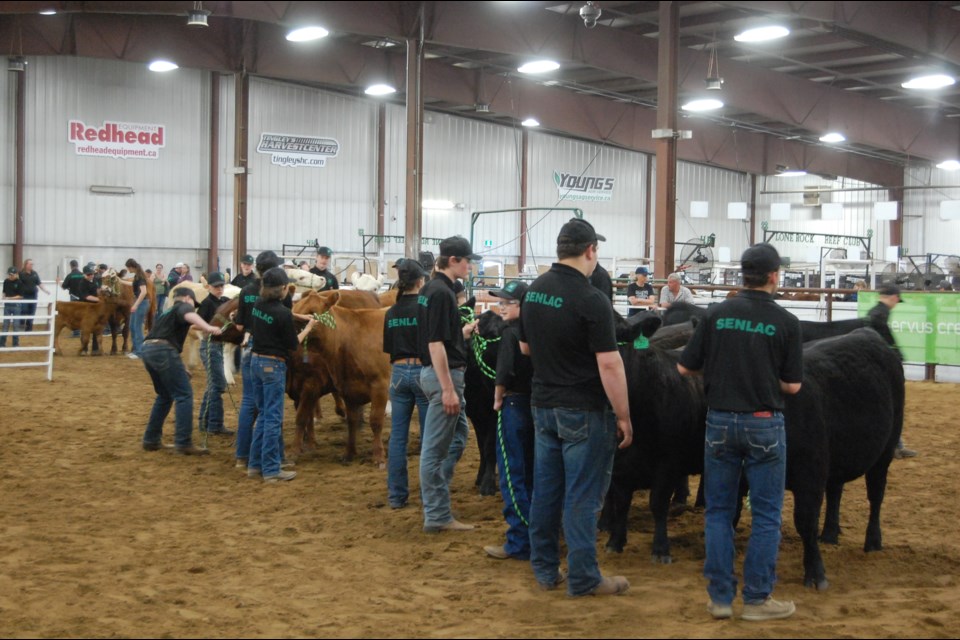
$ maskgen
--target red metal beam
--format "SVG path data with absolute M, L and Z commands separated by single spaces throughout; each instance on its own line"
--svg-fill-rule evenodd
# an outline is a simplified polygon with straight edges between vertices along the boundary
M 664 278 L 674 270 L 675 264 L 676 206 L 677 138 L 671 136 L 656 139 L 656 205 L 654 225 L 654 272 Z M 676 132 L 678 125 L 677 113 L 679 106 L 677 99 L 678 68 L 679 6 L 677 2 L 660 1 L 660 12 L 659 59 L 657 128 Z
M 23 263 L 24 234 L 25 170 L 25 112 L 26 90 L 26 71 L 16 72 L 15 139 L 15 197 L 13 263 L 19 268 Z

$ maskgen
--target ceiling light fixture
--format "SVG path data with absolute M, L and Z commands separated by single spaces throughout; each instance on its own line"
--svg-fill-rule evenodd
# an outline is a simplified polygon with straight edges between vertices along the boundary
M 539 121 L 532 117 L 529 117 L 521 122 L 521 125 L 525 127 L 537 127 L 540 125 Z
M 559 69 L 560 67 L 559 63 L 551 60 L 538 60 L 526 63 L 517 68 L 520 73 L 534 74 L 545 73 Z
M 704 81 L 707 90 L 721 90 L 724 80 L 720 75 L 719 64 L 716 54 L 716 42 L 712 44 L 708 65 L 708 71 L 707 76 Z
M 48 16 L 57 14 L 57 11 L 54 9 L 46 9 L 39 12 L 40 15 Z
M 329 35 L 329 31 L 323 27 L 317 26 L 308 26 L 295 29 L 287 33 L 286 40 L 293 42 L 307 42 L 321 39 Z
M 819 138 L 820 142 L 831 143 L 838 143 L 846 141 L 846 137 L 837 132 L 832 132 L 824 135 Z
M 723 107 L 724 103 L 720 100 L 709 98 L 711 99 L 698 99 L 690 101 L 682 106 L 682 110 L 692 112 L 702 112 L 715 110 Z
M 15 72 L 24 72 L 27 64 L 26 59 L 22 56 L 14 56 L 8 58 L 8 71 Z
M 928 90 L 933 90 L 942 88 L 953 85 L 957 81 L 953 77 L 943 74 L 934 74 L 932 75 L 922 76 L 913 78 L 901 84 L 902 87 L 907 89 Z
M 784 26 L 774 25 L 749 29 L 742 32 L 733 38 L 739 42 L 752 43 L 763 42 L 781 38 L 789 35 L 790 30 Z
M 208 25 L 207 17 L 211 14 L 211 11 L 203 9 L 202 2 L 198 0 L 195 2 L 192 10 L 188 11 L 188 16 L 187 25 L 190 26 L 207 27 Z
M 173 62 L 165 60 L 154 60 L 148 65 L 148 69 L 151 71 L 163 73 L 175 70 L 179 68 L 177 64 Z
M 396 89 L 392 86 L 381 83 L 379 84 L 375 84 L 370 86 L 365 89 L 365 94 L 373 96 L 383 96 L 392 94 L 396 92 Z
M 791 170 L 788 166 L 782 165 L 777 165 L 776 168 L 777 173 L 776 174 L 777 177 L 798 177 L 807 175 L 807 172 L 802 170 Z
M 956 160 L 948 160 L 937 164 L 937 168 L 945 170 L 952 171 L 960 170 L 960 161 Z

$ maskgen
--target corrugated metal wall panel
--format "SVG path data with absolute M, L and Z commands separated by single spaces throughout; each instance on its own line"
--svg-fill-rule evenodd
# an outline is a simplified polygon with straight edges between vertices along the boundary
M 376 229 L 375 193 L 376 185 L 376 105 L 372 102 L 299 86 L 252 78 L 250 85 L 250 174 L 248 185 L 248 247 L 251 252 L 267 249 L 279 250 L 284 243 L 300 244 L 314 239 L 338 252 L 359 252 L 362 244 L 357 229 Z M 336 138 L 340 146 L 338 155 L 321 168 L 285 167 L 272 165 L 270 155 L 255 152 L 263 132 Z
M 749 244 L 750 220 L 730 220 L 727 214 L 727 205 L 732 202 L 749 202 L 751 186 L 750 175 L 688 162 L 678 162 L 677 173 L 676 242 L 682 242 L 716 233 L 714 260 L 719 261 L 719 248 L 726 247 L 731 250 L 731 255 L 735 260 Z M 709 203 L 708 218 L 691 218 L 690 207 L 692 201 L 704 201 Z M 679 245 L 674 252 L 678 261 L 682 259 L 684 247 Z
M 940 203 L 945 200 L 960 200 L 960 172 L 943 170 L 929 167 L 910 167 L 905 172 L 905 186 L 945 186 L 950 187 L 945 189 L 925 189 L 905 190 L 904 203 L 904 235 L 902 246 L 911 255 L 916 255 L 929 253 L 960 254 L 960 221 L 953 220 L 945 221 L 940 219 Z
M 384 234 L 405 236 L 405 210 L 406 177 L 405 161 L 406 155 L 406 114 L 405 107 L 401 105 L 388 104 L 386 109 L 385 154 L 385 210 Z M 385 253 L 399 256 L 404 254 L 404 245 L 395 243 L 390 243 L 384 247 Z M 376 228 L 374 224 L 366 233 L 373 234 Z M 375 251 L 375 245 L 371 243 L 371 248 Z
M 218 218 L 220 261 L 221 268 L 225 269 L 234 263 L 233 249 L 234 189 L 235 176 L 229 171 L 234 167 L 235 85 L 234 77 L 230 75 L 221 75 L 219 79 L 220 87 L 219 131 L 218 162 L 219 166 L 218 187 Z
M 519 207 L 520 159 L 520 132 L 509 128 L 439 113 L 427 113 L 424 127 L 424 161 L 423 200 L 447 200 L 458 205 L 454 210 L 423 210 L 423 236 L 441 238 L 457 235 L 470 236 L 471 212 Z M 474 251 L 492 256 L 518 256 L 519 214 L 492 214 L 479 218 L 475 231 Z M 484 240 L 492 241 L 492 247 L 484 247 Z
M 121 256 L 136 251 L 145 264 L 164 257 L 163 247 L 180 248 L 184 260 L 196 260 L 207 239 L 207 158 L 209 110 L 208 84 L 205 73 L 183 69 L 171 74 L 151 73 L 144 65 L 70 57 L 42 57 L 30 59 L 26 111 L 26 163 L 25 236 L 26 244 L 64 246 L 110 254 L 113 246 Z M 77 119 L 97 128 L 106 120 L 166 125 L 166 141 L 158 160 L 99 158 L 78 156 L 68 139 L 68 120 Z M 91 185 L 131 186 L 136 192 L 131 196 L 99 196 L 88 191 Z M 139 252 L 145 244 L 153 249 Z M 118 260 L 107 254 L 103 259 Z
M 804 195 L 800 193 L 766 193 L 762 192 L 811 190 L 816 188 L 829 189 L 845 189 L 871 187 L 877 186 L 846 178 L 828 180 L 815 176 L 798 176 L 794 177 L 768 177 L 758 179 L 757 212 L 757 241 L 763 241 L 763 233 L 758 224 L 769 220 L 769 230 L 860 236 L 866 236 L 872 231 L 873 236 L 871 248 L 874 259 L 883 260 L 886 248 L 889 244 L 889 222 L 876 221 L 873 210 L 873 203 L 887 201 L 890 197 L 889 190 L 839 192 L 821 194 L 821 203 L 841 203 L 843 207 L 843 220 L 825 220 L 821 218 L 822 206 L 804 206 Z M 772 242 L 784 257 L 790 257 L 793 262 L 819 263 L 821 247 L 825 246 L 824 238 L 815 238 L 813 243 L 801 243 L 777 241 Z M 791 203 L 791 219 L 787 221 L 770 221 L 770 203 Z M 847 259 L 861 259 L 861 248 L 857 245 L 848 245 L 847 250 Z
M 643 252 L 645 193 L 644 185 L 647 155 L 598 144 L 577 141 L 535 131 L 529 136 L 528 201 L 530 206 L 580 207 L 585 216 L 608 241 L 600 246 L 600 262 L 609 267 L 612 258 L 640 257 Z M 533 212 L 528 217 L 531 230 L 527 251 L 540 263 L 550 263 L 556 259 L 556 237 L 563 223 L 573 215 L 556 213 L 546 214 Z M 605 202 L 588 202 L 560 199 L 561 191 L 554 179 L 554 172 L 615 179 L 612 199 Z
M 0 131 L 0 149 L 4 150 L 0 155 L 0 244 L 13 243 L 14 239 L 15 177 L 15 124 L 16 76 L 13 72 L 0 75 Z M 12 256 L 12 250 L 8 249 L 0 257 L 3 266 L 7 266 Z

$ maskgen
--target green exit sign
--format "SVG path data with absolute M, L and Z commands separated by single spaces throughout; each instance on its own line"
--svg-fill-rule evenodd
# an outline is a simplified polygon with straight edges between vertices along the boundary
M 485 240 L 484 243 L 484 247 L 492 247 L 493 245 L 493 241 L 491 240 Z

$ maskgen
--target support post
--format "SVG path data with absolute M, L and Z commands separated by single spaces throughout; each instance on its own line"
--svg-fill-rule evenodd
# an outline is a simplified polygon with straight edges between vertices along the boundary
M 385 235 L 385 152 L 386 106 L 383 102 L 378 105 L 377 124 L 377 173 L 376 196 L 377 235 Z
M 653 170 L 655 157 L 646 156 L 644 186 L 645 191 L 644 218 L 644 243 L 642 257 L 649 258 L 653 247 L 653 239 L 651 233 L 654 216 L 653 205 Z
M 249 77 L 244 70 L 235 74 L 235 117 L 234 140 L 234 168 L 235 172 L 234 199 L 233 262 L 234 270 L 238 273 L 240 261 L 247 252 L 247 182 L 249 127 Z
M 524 208 L 528 206 L 528 161 L 529 139 L 528 131 L 524 128 L 521 134 L 521 163 L 520 186 L 520 207 Z M 520 243 L 518 261 L 518 272 L 523 273 L 527 257 L 526 252 L 526 248 L 528 244 L 527 231 L 527 212 L 523 209 L 520 213 Z
M 675 267 L 676 216 L 677 108 L 679 5 L 676 1 L 661 1 L 659 5 L 658 96 L 657 127 L 674 131 L 674 137 L 658 139 L 656 143 L 656 163 L 655 272 L 665 278 Z
M 13 264 L 19 268 L 23 265 L 24 243 L 24 224 L 25 178 L 24 174 L 25 166 L 25 108 L 26 86 L 26 71 L 15 72 L 16 79 L 15 130 L 15 196 L 14 229 Z
M 756 244 L 756 230 L 757 226 L 756 215 L 757 176 L 756 174 L 755 174 L 750 174 L 750 191 L 749 214 L 750 223 L 749 232 L 749 242 L 751 246 Z
M 220 80 L 218 72 L 212 71 L 210 77 L 210 139 L 209 162 L 209 241 L 207 263 L 207 272 L 220 271 L 219 260 L 219 224 L 218 212 L 219 190 L 219 144 Z
M 409 258 L 418 259 L 421 247 L 422 221 L 422 202 L 423 98 L 421 93 L 422 45 L 417 39 L 411 38 L 407 40 L 406 73 L 406 131 L 407 135 L 406 178 L 405 255 Z

